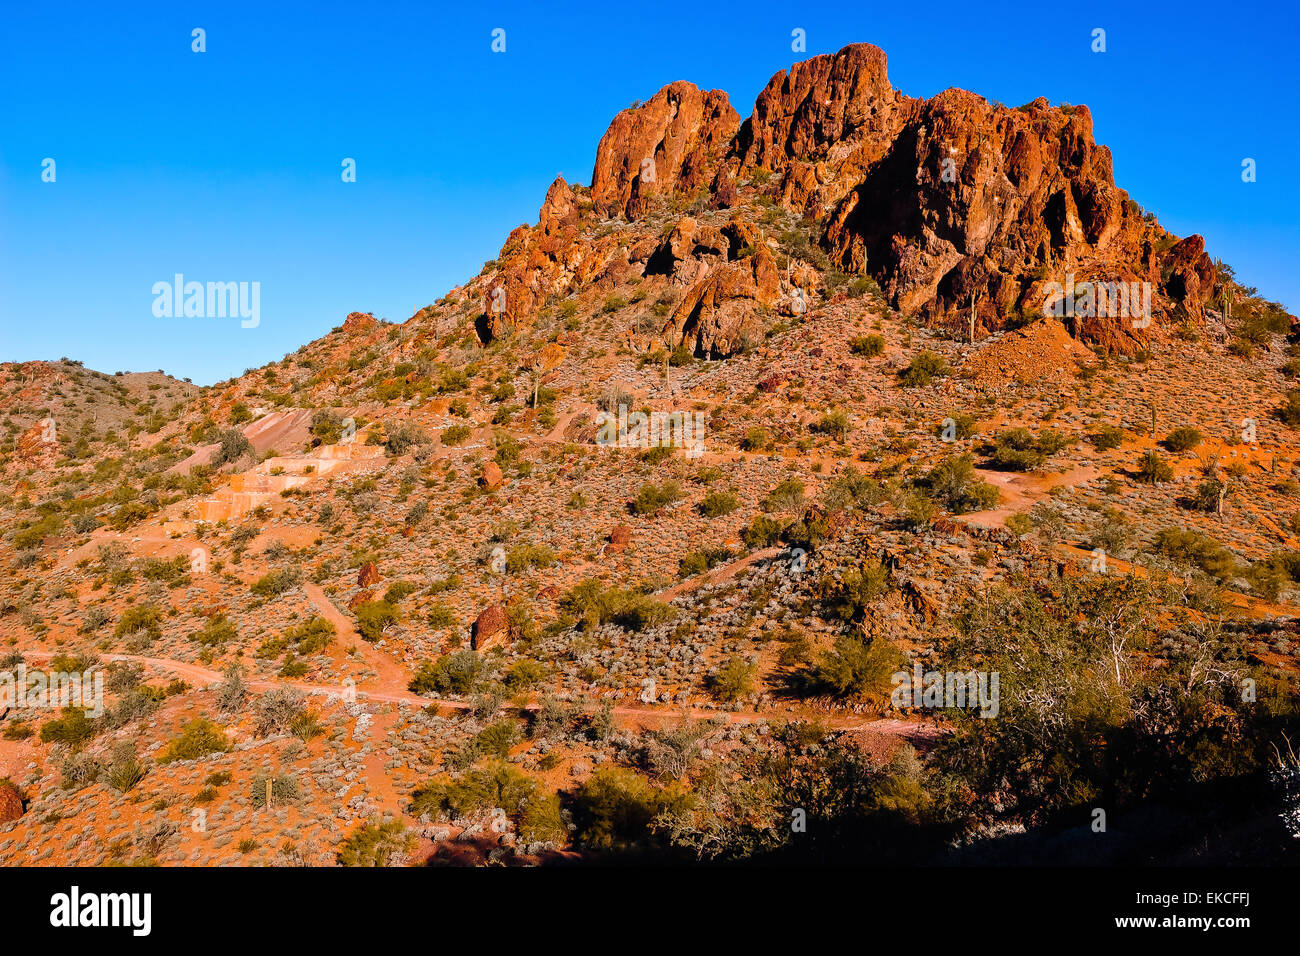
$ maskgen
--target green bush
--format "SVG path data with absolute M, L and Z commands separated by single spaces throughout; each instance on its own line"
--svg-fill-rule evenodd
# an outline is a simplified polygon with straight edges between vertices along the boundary
M 1165 441 L 1166 447 L 1175 452 L 1184 452 L 1196 447 L 1202 442 L 1203 437 L 1200 431 L 1192 427 L 1180 427 L 1169 434 Z
M 411 692 L 425 696 L 446 693 L 467 694 L 476 686 L 484 671 L 484 665 L 478 654 L 471 649 L 461 649 L 442 656 L 435 662 L 427 661 L 423 663 L 408 685 Z
M 655 788 L 645 777 L 631 770 L 613 767 L 600 767 L 578 789 L 574 798 L 574 816 L 579 842 L 592 849 L 609 850 L 629 847 L 645 838 L 654 819 L 662 814 L 672 812 L 688 802 L 687 795 L 674 785 L 664 789 Z
M 885 341 L 882 335 L 875 334 L 853 337 L 849 343 L 851 352 L 856 355 L 867 357 L 876 357 L 883 353 L 885 346 Z
M 682 498 L 684 494 L 676 481 L 668 480 L 659 486 L 649 483 L 644 484 L 640 489 L 632 505 L 632 510 L 639 515 L 654 515 L 668 505 Z
M 443 445 L 450 446 L 457 446 L 461 444 L 470 436 L 472 429 L 466 425 L 452 425 L 443 430 L 441 434 L 441 441 Z
M 921 351 L 900 374 L 901 383 L 906 387 L 916 387 L 928 385 L 937 377 L 949 375 L 950 369 L 945 359 L 929 351 Z
M 739 497 L 731 491 L 710 491 L 703 499 L 700 506 L 700 510 L 703 515 L 710 518 L 724 516 L 736 510 L 739 506 Z
M 229 744 L 222 727 L 204 718 L 196 718 L 185 725 L 180 735 L 171 741 L 157 758 L 159 763 L 168 763 L 179 760 L 194 760 L 211 753 L 229 751 Z
M 397 623 L 399 619 L 398 609 L 388 601 L 382 600 L 364 602 L 357 606 L 356 611 L 358 631 L 364 640 L 373 643 L 381 640 L 387 627 Z
M 756 666 L 740 656 L 733 656 L 720 666 L 716 672 L 709 677 L 708 686 L 712 694 L 720 700 L 729 703 L 748 697 L 754 693 L 757 670 Z
M 765 515 L 757 515 L 749 526 L 742 531 L 742 539 L 745 545 L 752 550 L 770 547 L 778 541 L 785 525 Z
M 1173 477 L 1172 467 L 1166 463 L 1154 449 L 1150 449 L 1143 458 L 1137 470 L 1137 477 L 1144 481 L 1154 484 L 1170 481 Z
M 1124 438 L 1124 429 L 1109 425 L 1102 425 L 1097 431 L 1090 435 L 1089 439 L 1096 449 L 1100 451 L 1115 449 L 1122 445 Z
M 972 456 L 967 454 L 961 456 L 948 458 L 934 467 L 925 478 L 924 482 L 932 497 L 950 512 L 960 514 L 992 508 L 1000 498 L 996 487 L 982 480 L 975 471 Z
M 381 823 L 370 822 L 362 825 L 345 840 L 337 855 L 338 862 L 345 866 L 372 867 L 386 867 L 395 856 L 408 852 L 414 847 L 416 840 L 401 821 L 396 819 Z

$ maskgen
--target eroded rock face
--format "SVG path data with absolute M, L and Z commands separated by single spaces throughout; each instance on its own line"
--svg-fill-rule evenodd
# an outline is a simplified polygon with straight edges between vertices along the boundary
M 598 212 L 608 217 L 622 213 L 632 220 L 644 214 L 647 200 L 658 195 L 689 194 L 710 183 L 722 154 L 734 139 L 740 120 L 724 91 L 702 91 L 689 82 L 680 81 L 667 85 L 644 104 L 618 113 L 599 143 L 592 179 L 591 198 Z
M 378 322 L 372 313 L 352 312 L 346 317 L 342 327 L 343 332 L 347 334 L 353 334 L 368 331 L 374 328 Z
M 1015 110 L 952 88 L 929 99 L 910 98 L 890 86 L 885 53 L 869 44 L 853 44 L 835 54 L 810 58 L 774 75 L 756 101 L 752 115 L 740 125 L 724 94 L 676 81 L 648 101 L 615 117 L 598 148 L 589 200 L 599 216 L 639 218 L 705 197 L 713 210 L 736 204 L 739 187 L 759 189 L 791 210 L 823 224 L 815 237 L 840 270 L 874 277 L 895 309 L 946 324 L 966 325 L 973 307 L 980 330 L 994 331 L 1021 314 L 1042 315 L 1050 283 L 1151 283 L 1153 322 L 1132 323 L 1127 316 L 1084 317 L 1066 324 L 1074 336 L 1115 349 L 1133 350 L 1164 320 L 1197 318 L 1214 292 L 1215 270 L 1198 235 L 1176 242 L 1115 185 L 1109 149 L 1096 144 L 1087 107 L 1051 106 L 1042 97 Z M 668 326 L 702 354 L 727 354 L 745 333 L 744 309 L 771 302 L 809 278 L 790 274 L 783 290 L 753 237 L 732 236 L 691 219 L 681 219 L 659 242 L 580 230 L 579 199 L 562 179 L 551 186 L 536 227 L 519 226 L 503 249 L 489 289 L 480 338 L 487 340 L 529 319 L 548 297 L 587 287 L 611 289 L 637 269 L 666 276 L 688 291 Z
M 625 524 L 615 525 L 609 534 L 607 551 L 618 553 L 626 550 L 631 541 L 632 533 L 631 527 Z
M 672 314 L 668 328 L 679 343 L 687 345 L 697 356 L 717 358 L 731 355 L 742 347 L 747 336 L 761 337 L 761 326 L 757 306 L 772 306 L 780 296 L 780 278 L 775 260 L 765 245 L 761 246 L 751 255 L 734 263 L 720 264 L 711 270 L 687 292 Z
M 18 793 L 13 787 L 0 785 L 0 823 L 5 823 L 17 820 L 23 815 L 24 810 L 22 801 Z
M 358 575 L 358 586 L 362 588 L 368 588 L 373 586 L 380 581 L 380 575 L 376 566 L 373 562 L 366 562 L 360 569 Z

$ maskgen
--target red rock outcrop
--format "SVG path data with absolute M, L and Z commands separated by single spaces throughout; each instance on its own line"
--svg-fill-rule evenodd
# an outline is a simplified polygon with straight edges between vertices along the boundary
M 24 810 L 22 800 L 18 792 L 14 787 L 4 784 L 0 784 L 0 823 L 5 823 L 17 820 L 23 815 Z
M 894 308 L 932 320 L 965 326 L 973 305 L 980 329 L 993 331 L 1020 314 L 1041 315 L 1053 283 L 1151 283 L 1153 318 L 1197 318 L 1214 291 L 1215 271 L 1198 235 L 1176 242 L 1114 184 L 1110 151 L 1094 142 L 1091 116 L 1086 106 L 1050 106 L 1043 97 L 1013 110 L 957 88 L 927 99 L 910 98 L 890 86 L 885 53 L 869 44 L 853 44 L 834 54 L 810 58 L 772 76 L 743 125 L 724 94 L 675 81 L 645 103 L 619 113 L 599 143 L 588 199 L 596 214 L 641 219 L 673 205 L 706 199 L 713 210 L 736 204 L 740 189 L 764 191 L 785 207 L 821 224 L 814 237 L 843 272 L 873 276 Z M 666 276 L 689 290 L 668 326 L 702 353 L 727 354 L 746 333 L 745 312 L 779 299 L 782 285 L 764 249 L 739 264 L 740 248 L 762 245 L 684 218 L 659 240 L 608 234 L 589 218 L 583 229 L 581 196 L 560 179 L 550 187 L 536 227 L 521 226 L 511 234 L 487 283 L 479 339 L 488 340 L 530 319 L 550 298 L 588 287 L 611 290 L 637 270 Z M 1072 335 L 1113 348 L 1134 349 L 1144 341 L 1151 323 L 1110 316 L 1082 316 L 1066 324 Z M 809 292 L 806 264 L 795 262 L 787 283 Z
M 657 196 L 691 193 L 710 184 L 722 155 L 736 135 L 740 119 L 724 91 L 702 91 L 689 82 L 677 81 L 661 89 L 647 102 L 618 113 L 599 143 L 592 179 L 591 198 L 600 214 L 610 216 L 623 213 L 634 220 L 645 213 L 648 201 Z
M 771 306 L 781 295 L 779 273 L 774 258 L 765 246 L 760 246 L 754 254 L 736 262 L 718 265 L 691 287 L 673 312 L 667 327 L 679 343 L 689 346 L 696 355 L 718 358 L 728 356 L 741 348 L 747 337 L 762 334 L 757 306 Z
M 374 328 L 378 322 L 372 313 L 352 312 L 346 317 L 341 330 L 347 334 L 353 334 L 368 331 Z
M 484 464 L 478 480 L 478 484 L 487 490 L 494 490 L 500 486 L 503 480 L 503 474 L 501 469 L 495 462 L 489 461 Z
M 358 575 L 358 586 L 362 588 L 372 587 L 380 581 L 380 575 L 376 566 L 373 562 L 367 562 L 361 566 Z
M 607 550 L 616 553 L 624 551 L 630 544 L 632 533 L 631 527 L 625 524 L 615 525 L 609 534 Z
M 508 617 L 505 607 L 500 604 L 495 604 L 482 611 L 473 624 L 471 630 L 471 646 L 475 651 L 484 650 L 493 643 L 498 643 L 508 635 Z

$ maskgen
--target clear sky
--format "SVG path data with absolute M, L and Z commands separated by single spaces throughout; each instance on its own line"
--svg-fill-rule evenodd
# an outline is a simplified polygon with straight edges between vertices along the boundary
M 588 184 L 597 142 L 615 112 L 678 78 L 727 91 L 742 118 L 769 77 L 795 60 L 866 40 L 886 50 L 892 85 L 915 97 L 959 86 L 1014 107 L 1038 96 L 1091 107 L 1097 140 L 1112 148 L 1117 183 L 1176 234 L 1205 234 L 1209 252 L 1235 266 L 1239 279 L 1300 310 L 1300 195 L 1296 178 L 1300 141 L 1300 13 L 1294 3 L 845 3 L 815 10 L 788 2 L 509 4 L 219 2 L 27 3 L 6 0 L 0 18 L 0 360 L 72 357 L 102 371 L 159 369 L 206 385 L 283 356 L 360 310 L 398 321 L 477 273 L 518 223 L 532 222 L 553 176 Z M 244 329 L 237 318 L 158 318 L 151 287 L 178 273 L 190 280 L 260 282 L 260 325 Z M 793 29 L 806 30 L 807 53 L 791 52 Z M 1091 52 L 1092 30 L 1106 29 L 1106 53 Z M 341 182 L 343 159 L 356 159 L 357 182 Z M 1241 163 L 1256 159 L 1257 182 L 1242 183 Z M 491 52 L 493 28 L 505 29 L 506 52 Z M 206 53 L 191 52 L 195 27 L 206 30 Z M 55 159 L 55 182 L 42 182 L 44 159 Z

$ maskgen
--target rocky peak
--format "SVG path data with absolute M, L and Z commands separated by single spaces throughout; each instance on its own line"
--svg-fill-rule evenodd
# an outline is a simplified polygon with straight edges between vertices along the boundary
M 678 81 L 662 88 L 648 102 L 619 112 L 599 143 L 592 179 L 591 198 L 600 214 L 610 216 L 622 213 L 633 219 L 643 215 L 648 198 L 680 192 L 688 193 L 710 184 L 720 157 L 733 140 L 739 125 L 739 117 L 723 91 L 702 91 L 690 82 Z

